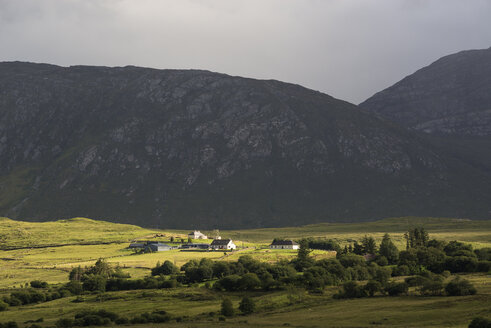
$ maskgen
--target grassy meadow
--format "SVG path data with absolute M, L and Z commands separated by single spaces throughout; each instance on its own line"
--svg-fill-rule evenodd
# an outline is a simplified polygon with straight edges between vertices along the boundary
M 267 247 L 273 238 L 296 239 L 311 237 L 336 240 L 342 246 L 369 235 L 380 241 L 384 233 L 389 233 L 400 250 L 405 248 L 404 233 L 411 227 L 422 226 L 429 232 L 430 237 L 447 241 L 456 240 L 472 244 L 476 248 L 491 247 L 491 221 L 480 221 L 428 218 L 396 218 L 364 223 L 325 223 L 298 227 L 221 231 L 222 238 L 232 238 L 240 248 L 235 252 L 190 251 L 172 250 L 167 252 L 138 254 L 127 248 L 131 241 L 149 239 L 170 242 L 170 237 L 187 239 L 188 231 L 147 229 L 131 225 L 118 224 L 81 218 L 42 223 L 22 222 L 0 217 L 0 297 L 34 280 L 42 280 L 52 284 L 68 283 L 68 272 L 75 266 L 91 266 L 98 258 L 104 258 L 111 264 L 120 266 L 134 278 L 141 278 L 148 275 L 157 262 L 168 260 L 179 266 L 192 259 L 208 258 L 215 261 L 236 261 L 241 255 L 249 255 L 261 261 L 274 262 L 296 258 L 297 252 L 292 250 L 271 250 Z M 0 322 L 15 320 L 23 327 L 29 327 L 30 322 L 43 317 L 42 327 L 54 326 L 55 321 L 62 317 L 71 316 L 83 309 L 102 309 L 130 315 L 164 309 L 174 315 L 183 317 L 183 321 L 164 324 L 148 324 L 138 326 L 173 327 L 280 327 L 285 326 L 302 327 L 466 327 L 472 318 L 478 316 L 491 317 L 491 278 L 483 272 L 464 275 L 479 289 L 477 295 L 461 297 L 425 297 L 417 295 L 413 287 L 408 296 L 335 300 L 332 296 L 340 287 L 327 287 L 324 294 L 310 294 L 300 289 L 269 292 L 231 292 L 227 294 L 236 307 L 245 293 L 253 297 L 261 310 L 253 315 L 233 317 L 222 322 L 209 313 L 219 311 L 223 295 L 198 285 L 168 289 L 107 292 L 103 295 L 93 294 L 83 295 L 82 303 L 73 296 L 42 303 L 12 307 L 0 314 Z M 335 252 L 315 250 L 311 254 L 316 260 L 335 257 Z

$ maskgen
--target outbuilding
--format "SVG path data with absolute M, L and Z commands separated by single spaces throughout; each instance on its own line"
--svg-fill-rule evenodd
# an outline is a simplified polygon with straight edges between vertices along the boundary
M 291 240 L 274 240 L 270 246 L 269 245 L 270 249 L 292 249 L 294 250 L 299 249 L 299 244 Z
M 221 250 L 236 249 L 236 246 L 231 239 L 214 239 L 212 243 L 210 244 L 210 248 L 214 249 L 215 250 Z

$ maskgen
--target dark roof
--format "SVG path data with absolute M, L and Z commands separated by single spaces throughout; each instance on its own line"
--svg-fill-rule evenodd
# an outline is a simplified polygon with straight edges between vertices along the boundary
M 231 242 L 231 239 L 214 239 L 211 244 L 212 245 L 228 245 L 229 242 Z
M 299 244 L 291 240 L 276 240 L 274 241 L 273 241 L 271 245 L 297 245 Z
M 167 247 L 171 248 L 171 246 L 169 246 L 169 245 L 158 242 L 159 243 L 150 243 L 147 245 L 152 246 L 163 247 Z

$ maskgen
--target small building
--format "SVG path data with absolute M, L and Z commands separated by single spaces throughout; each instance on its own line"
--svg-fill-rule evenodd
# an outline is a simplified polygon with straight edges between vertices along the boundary
M 214 239 L 210 246 L 213 250 L 221 250 L 236 249 L 236 246 L 231 239 Z
M 269 245 L 270 249 L 295 249 L 293 250 L 299 249 L 299 244 L 291 240 L 274 240 L 270 246 Z
M 148 244 L 145 248 L 146 251 L 147 249 L 153 252 L 168 251 L 172 249 L 172 247 L 166 244 L 161 243 L 157 242 L 150 242 L 152 243 L 148 243 Z
M 143 249 L 146 245 L 145 243 L 141 242 L 137 242 L 135 243 L 130 243 L 130 244 L 128 248 L 133 249 Z
M 188 238 L 189 237 L 193 239 L 208 239 L 206 235 L 205 235 L 199 231 L 195 230 L 195 231 L 188 234 Z
M 181 246 L 181 249 L 209 249 L 210 247 L 210 245 L 206 243 L 189 243 Z

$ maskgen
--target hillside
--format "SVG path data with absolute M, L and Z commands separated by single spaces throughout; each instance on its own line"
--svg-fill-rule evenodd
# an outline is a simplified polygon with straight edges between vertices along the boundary
M 488 175 L 460 160 L 449 156 L 413 133 L 361 111 L 356 106 L 299 86 L 270 80 L 255 80 L 196 70 L 158 70 L 134 67 L 113 68 L 78 66 L 67 68 L 42 64 L 11 62 L 0 64 L 0 213 L 5 216 L 30 220 L 47 220 L 81 216 L 162 228 L 229 228 L 285 226 L 336 220 L 364 220 L 382 217 L 409 215 L 490 218 L 491 180 Z
M 82 218 L 76 218 L 51 222 L 33 222 L 17 221 L 6 218 L 0 218 L 0 250 L 20 248 L 39 247 L 70 245 L 83 245 L 113 243 L 125 243 L 135 238 L 140 237 L 154 233 L 154 232 L 137 226 L 125 224 L 119 224 Z
M 464 51 L 441 58 L 430 65 L 421 69 L 361 103 L 360 107 L 404 126 L 429 133 L 466 136 L 491 136 L 491 48 L 487 49 Z
M 363 109 L 408 128 L 428 133 L 428 141 L 443 151 L 448 155 L 484 171 L 491 172 L 491 108 L 491 48 L 482 50 L 469 50 L 446 56 L 421 69 L 390 87 L 376 94 L 359 105 Z

